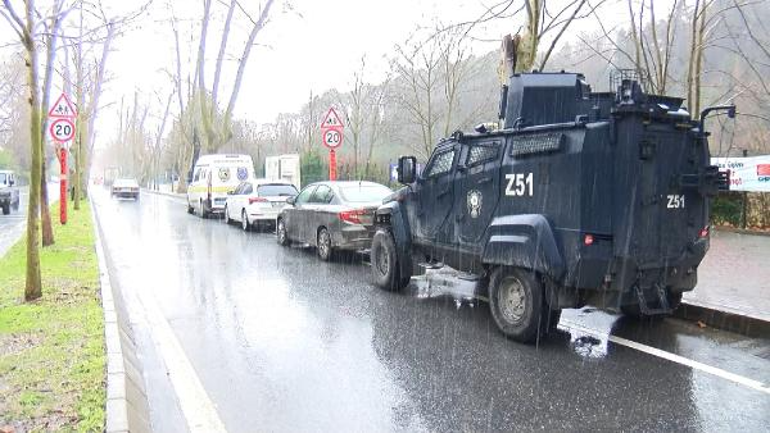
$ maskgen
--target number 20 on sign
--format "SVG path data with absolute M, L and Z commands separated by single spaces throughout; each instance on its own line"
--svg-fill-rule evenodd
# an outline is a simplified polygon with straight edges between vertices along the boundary
M 64 118 L 60 118 L 52 122 L 49 129 L 49 133 L 52 139 L 57 142 L 66 142 L 71 140 L 74 136 L 75 131 L 75 127 L 72 121 Z

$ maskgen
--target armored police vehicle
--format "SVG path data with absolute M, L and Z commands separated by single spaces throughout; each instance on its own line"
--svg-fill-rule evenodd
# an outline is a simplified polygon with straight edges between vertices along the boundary
M 18 210 L 20 205 L 19 192 L 18 188 L 16 185 L 16 181 L 15 172 L 8 170 L 0 170 L 0 208 L 2 211 L 3 215 L 9 215 L 12 209 L 14 210 Z
M 709 149 L 702 119 L 710 112 L 722 108 L 734 117 L 735 107 L 707 107 L 699 122 L 692 119 L 679 98 L 646 94 L 631 74 L 615 78 L 616 92 L 593 93 L 580 73 L 511 73 L 501 104 L 502 129 L 489 131 L 481 124 L 473 134 L 457 132 L 437 145 L 421 174 L 416 173 L 415 157 L 399 158 L 399 181 L 407 186 L 394 194 L 376 213 L 377 230 L 372 247 L 372 270 L 377 285 L 389 290 L 398 290 L 407 285 L 419 262 L 446 264 L 456 269 L 478 275 L 487 294 L 493 318 L 505 336 L 528 343 L 558 323 L 561 309 L 587 305 L 639 315 L 667 314 L 678 305 L 683 293 L 696 286 L 698 266 L 709 248 L 709 198 L 726 185 L 726 180 L 709 161 Z

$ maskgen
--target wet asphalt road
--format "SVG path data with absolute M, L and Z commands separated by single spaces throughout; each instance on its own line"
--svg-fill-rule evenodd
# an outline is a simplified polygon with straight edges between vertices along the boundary
M 23 187 L 19 189 L 20 199 L 20 205 L 18 211 L 12 209 L 10 215 L 3 215 L 0 211 L 0 258 L 15 244 L 25 227 L 28 196 L 28 187 Z
M 12 210 L 10 215 L 3 215 L 0 212 L 0 257 L 4 256 L 7 251 L 17 242 L 24 231 L 26 226 L 26 221 L 28 197 L 28 187 L 24 186 L 19 188 L 20 196 L 20 203 L 18 211 Z M 49 195 L 52 203 L 59 200 L 56 195 L 58 185 L 51 183 L 49 186 Z
M 495 328 L 486 304 L 467 297 L 469 283 L 455 280 L 444 282 L 440 275 L 414 282 L 401 295 L 384 292 L 370 284 L 369 268 L 358 255 L 329 265 L 318 261 L 311 250 L 280 248 L 271 233 L 244 233 L 217 220 L 203 220 L 186 214 L 182 201 L 144 193 L 140 203 L 112 200 L 103 193 L 95 195 L 113 283 L 122 293 L 129 314 L 145 376 L 153 426 L 157 432 L 179 432 L 188 428 L 158 343 L 157 328 L 150 325 L 148 305 L 155 305 L 169 325 L 227 431 L 585 431 L 589 430 L 660 431 L 767 431 L 770 420 L 770 394 L 601 338 L 608 333 L 769 385 L 770 381 L 770 343 L 669 319 L 653 323 L 638 323 L 588 309 L 566 312 L 559 327 L 563 330 L 534 348 L 507 341 Z M 577 328 L 590 328 L 599 338 L 588 337 Z

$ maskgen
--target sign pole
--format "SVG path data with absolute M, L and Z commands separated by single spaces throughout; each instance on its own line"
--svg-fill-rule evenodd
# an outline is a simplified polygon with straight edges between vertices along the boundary
M 333 106 L 328 111 L 321 124 L 322 140 L 323 144 L 329 149 L 329 180 L 333 181 L 337 180 L 337 171 L 336 150 L 342 143 L 344 135 L 344 125 Z
M 336 152 L 334 149 L 330 149 L 329 158 L 329 179 L 334 182 L 337 178 L 337 169 L 336 156 Z
M 60 224 L 65 225 L 67 221 L 67 175 L 68 171 L 67 162 L 67 151 L 63 143 L 58 143 L 57 147 L 59 147 L 60 173 Z

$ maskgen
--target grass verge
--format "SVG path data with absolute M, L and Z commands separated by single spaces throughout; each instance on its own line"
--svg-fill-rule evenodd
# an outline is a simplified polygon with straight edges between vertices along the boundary
M 102 431 L 105 424 L 105 359 L 103 319 L 99 293 L 98 264 L 94 247 L 94 235 L 90 209 L 87 202 L 83 202 L 80 212 L 71 211 L 67 225 L 54 224 L 56 244 L 41 250 L 41 262 L 43 281 L 43 298 L 31 303 L 23 303 L 26 254 L 26 240 L 22 239 L 0 259 L 0 425 L 11 425 L 18 431 Z M 58 204 L 51 209 L 51 216 L 58 215 Z

